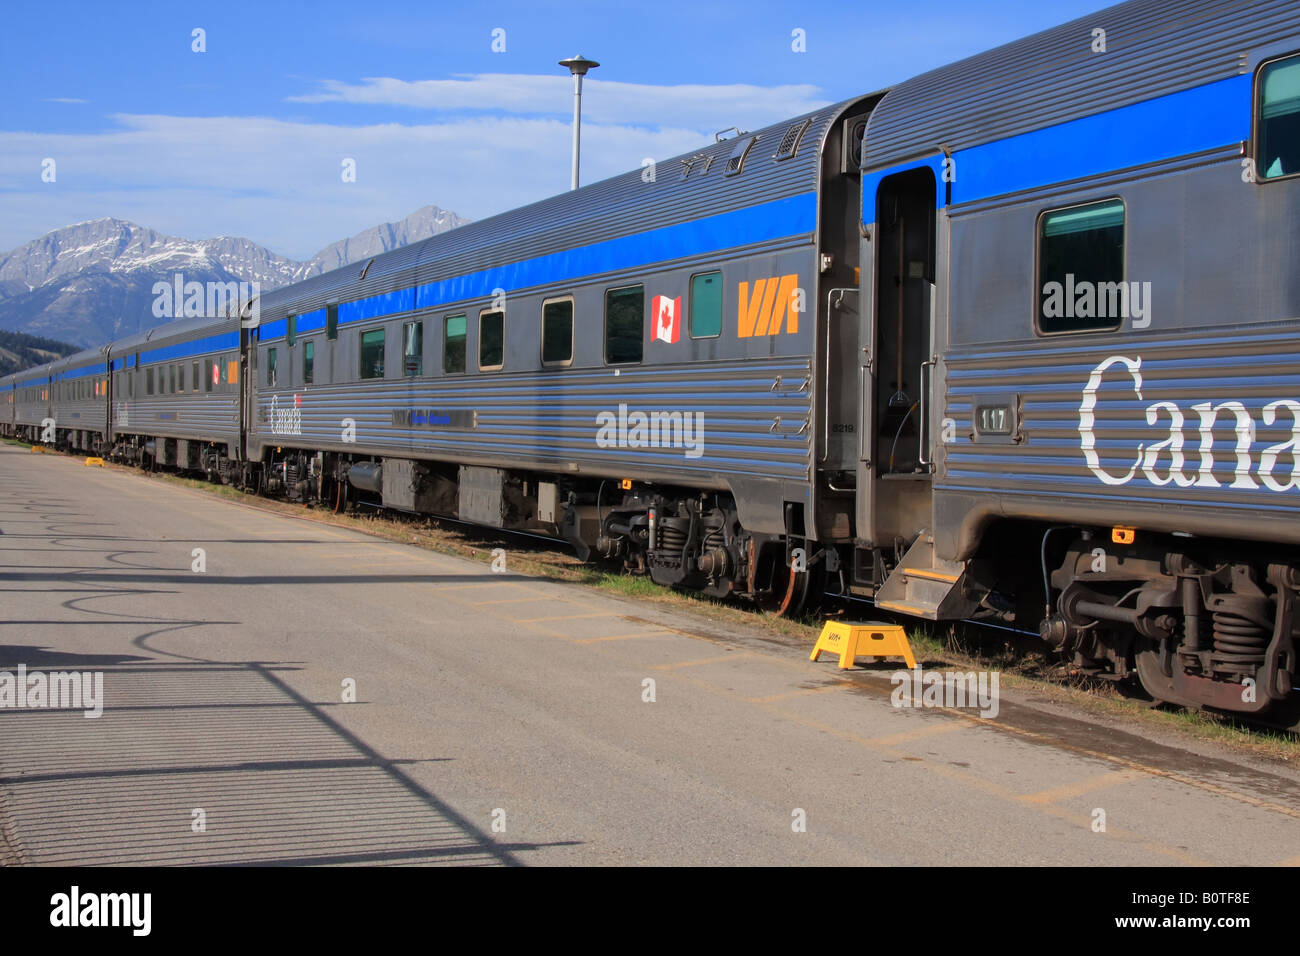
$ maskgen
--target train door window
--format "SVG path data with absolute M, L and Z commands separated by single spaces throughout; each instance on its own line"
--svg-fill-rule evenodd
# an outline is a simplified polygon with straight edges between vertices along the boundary
M 642 361 L 644 341 L 644 291 L 642 285 L 607 290 L 605 296 L 605 359 L 607 364 L 637 363 Z
M 192 363 L 192 370 L 191 391 L 198 392 L 200 388 L 200 363 L 196 361 Z
M 692 338 L 719 337 L 721 332 L 723 297 L 721 271 L 714 271 L 693 276 L 691 280 L 690 297 L 690 334 Z
M 277 348 L 269 348 L 267 354 L 267 374 L 266 383 L 268 387 L 273 387 L 278 384 L 277 353 Z
M 210 393 L 213 389 L 215 382 L 215 365 L 213 359 L 205 359 L 203 362 L 203 371 L 204 389 L 205 393 Z
M 296 342 L 296 315 L 291 314 L 286 317 L 286 330 L 287 346 L 291 348 L 295 346 Z
M 338 307 L 335 303 L 326 307 L 326 340 L 336 340 L 338 333 Z
M 443 369 L 445 374 L 457 374 L 466 372 L 466 365 L 467 316 L 463 315 L 449 316 L 444 318 Z
M 1038 329 L 1043 334 L 1109 330 L 1118 329 L 1131 308 L 1124 276 L 1124 247 L 1125 209 L 1122 199 L 1108 199 L 1043 212 L 1038 219 L 1038 281 L 1036 285 Z
M 566 366 L 572 364 L 573 350 L 573 324 L 574 302 L 572 295 L 564 298 L 545 300 L 542 306 L 542 365 L 547 366 Z
M 402 372 L 404 377 L 417 377 L 423 374 L 423 348 L 422 321 L 404 323 L 402 329 L 403 355 L 403 363 Z
M 1261 67 L 1257 84 L 1256 145 L 1255 160 L 1258 180 L 1270 180 L 1300 174 L 1300 53 L 1266 63 Z
M 504 311 L 485 311 L 480 313 L 479 344 L 479 371 L 500 370 L 504 364 Z
M 360 337 L 360 379 L 367 379 L 383 378 L 385 374 L 384 360 L 385 342 L 385 332 L 383 328 L 364 331 Z
M 303 357 L 303 384 L 312 384 L 314 381 L 314 340 L 308 340 L 304 342 Z

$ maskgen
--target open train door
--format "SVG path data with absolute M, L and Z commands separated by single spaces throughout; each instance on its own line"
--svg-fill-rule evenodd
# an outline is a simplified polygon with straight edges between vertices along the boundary
M 871 326 L 865 340 L 874 343 L 867 372 L 863 376 L 863 437 L 859 478 L 860 538 L 858 565 L 866 551 L 874 565 L 854 570 L 859 582 L 869 569 L 878 607 L 932 620 L 964 616 L 971 610 L 963 588 L 964 565 L 937 557 L 931 532 L 935 435 L 932 428 L 938 245 L 937 183 L 934 165 L 927 162 L 880 178 L 876 190 L 872 249 Z

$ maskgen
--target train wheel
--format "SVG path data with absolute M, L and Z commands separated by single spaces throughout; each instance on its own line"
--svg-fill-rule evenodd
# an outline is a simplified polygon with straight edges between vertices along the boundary
M 821 604 L 824 598 L 826 576 L 824 559 L 815 561 L 805 571 L 794 571 L 784 564 L 774 568 L 772 596 L 759 604 L 764 611 L 777 616 L 791 618 L 815 611 Z

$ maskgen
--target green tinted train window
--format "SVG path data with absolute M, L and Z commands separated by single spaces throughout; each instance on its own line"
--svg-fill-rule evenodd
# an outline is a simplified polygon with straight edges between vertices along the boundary
M 385 376 L 384 359 L 385 330 L 381 328 L 366 331 L 361 334 L 360 341 L 360 379 L 382 378 Z
M 1044 212 L 1039 219 L 1038 253 L 1037 314 L 1040 332 L 1053 333 L 1110 330 L 1119 328 L 1130 306 L 1124 283 L 1124 203 L 1119 200 L 1107 200 Z
M 273 387 L 277 385 L 277 349 L 271 347 L 267 354 L 267 385 Z
M 722 325 L 722 274 L 717 271 L 698 275 L 692 277 L 690 293 L 690 335 L 694 338 L 720 336 Z
M 444 373 L 451 374 L 465 373 L 466 367 L 466 346 L 467 324 L 466 315 L 446 316 L 444 322 L 444 356 L 443 367 Z
M 1275 179 L 1300 173 L 1300 55 L 1294 55 L 1265 65 L 1260 72 L 1258 88 L 1259 101 L 1257 119 L 1257 177 L 1261 180 Z
M 314 340 L 309 340 L 304 342 L 303 356 L 303 384 L 312 384 L 314 381 Z
M 607 364 L 636 363 L 642 361 L 644 341 L 644 291 L 642 285 L 608 290 L 605 296 L 605 359 Z

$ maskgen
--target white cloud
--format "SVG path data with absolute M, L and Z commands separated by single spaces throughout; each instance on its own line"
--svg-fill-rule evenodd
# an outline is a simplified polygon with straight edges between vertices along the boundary
M 816 86 L 805 84 L 766 87 L 747 84 L 709 85 L 692 84 L 667 86 L 599 80 L 593 72 L 584 82 L 583 118 L 592 122 L 637 125 L 719 128 L 733 123 L 755 129 L 829 104 Z M 335 80 L 322 80 L 320 92 L 290 97 L 291 102 L 317 104 L 337 102 L 402 107 L 436 111 L 482 111 L 564 117 L 572 112 L 572 79 L 565 75 L 480 74 L 458 75 L 450 79 L 411 81 L 380 77 L 365 78 L 357 85 Z
M 280 254 L 303 259 L 329 243 L 432 203 L 477 220 L 567 190 L 570 159 L 570 127 L 564 119 L 513 117 L 454 117 L 439 123 L 345 126 L 254 117 L 187 117 L 121 114 L 111 117 L 116 127 L 94 134 L 44 134 L 0 131 L 0 192 L 5 193 L 5 215 L 0 218 L 0 250 L 11 249 L 62 225 L 107 216 L 124 218 L 165 233 L 193 238 L 229 235 L 246 236 Z M 643 158 L 666 159 L 712 141 L 711 127 L 667 126 L 655 129 L 590 122 L 583 128 L 583 183 L 639 168 Z M 344 157 L 357 160 L 357 182 L 344 184 L 340 176 Z M 56 159 L 56 182 L 41 181 L 42 160 Z

